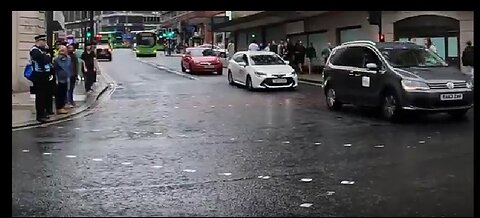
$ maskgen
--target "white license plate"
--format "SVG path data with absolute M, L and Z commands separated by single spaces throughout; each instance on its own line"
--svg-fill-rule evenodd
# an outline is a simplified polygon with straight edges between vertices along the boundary
M 463 94 L 461 93 L 455 93 L 451 94 L 441 94 L 440 96 L 440 100 L 444 101 L 445 100 L 459 100 L 463 99 Z
M 207 69 L 211 69 L 215 67 L 212 65 L 206 65 L 205 68 Z
M 273 79 L 272 82 L 275 83 L 287 83 L 287 79 Z

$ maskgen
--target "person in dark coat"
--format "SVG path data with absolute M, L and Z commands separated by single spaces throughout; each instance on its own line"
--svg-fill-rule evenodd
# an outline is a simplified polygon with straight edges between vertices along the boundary
M 463 52 L 462 53 L 462 63 L 467 69 L 467 73 L 472 74 L 473 77 L 474 63 L 474 48 L 471 41 L 469 41 L 465 44 L 467 45 Z
M 286 59 L 288 60 L 290 65 L 294 68 L 296 67 L 294 61 L 294 57 L 295 47 L 292 42 L 291 42 L 289 38 L 287 38 L 286 43 L 285 50 L 286 48 L 285 53 Z
M 53 115 L 53 100 L 50 94 L 51 90 L 51 82 L 53 79 L 53 72 L 51 63 L 51 59 L 50 55 L 46 46 L 46 35 L 39 35 L 34 38 L 35 40 L 35 44 L 30 50 L 30 59 L 32 64 L 33 70 L 33 76 L 32 81 L 34 86 L 35 94 L 35 98 L 36 120 L 40 122 L 45 122 L 49 119 L 49 115 Z M 50 107 L 47 105 L 50 104 Z
M 68 108 L 76 107 L 73 97 L 74 90 L 78 76 L 79 64 L 78 58 L 76 55 L 75 50 L 75 46 L 71 43 L 68 47 L 68 54 L 71 60 L 72 70 L 72 74 L 70 78 L 70 81 L 68 89 L 67 98 L 67 102 L 66 107 Z
M 303 45 L 302 41 L 298 40 L 296 44 L 294 49 L 295 53 L 294 54 L 294 58 L 295 66 L 296 66 L 299 73 L 301 73 L 303 68 L 303 65 L 305 61 L 306 48 Z
M 306 49 L 306 54 L 308 66 L 309 74 L 311 74 L 311 66 L 313 61 L 316 57 L 316 51 L 314 47 L 313 48 L 313 43 L 310 43 L 308 47 Z

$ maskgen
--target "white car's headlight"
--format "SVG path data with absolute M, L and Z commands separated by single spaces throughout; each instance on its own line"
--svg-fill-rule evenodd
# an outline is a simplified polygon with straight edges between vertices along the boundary
M 473 85 L 472 81 L 468 81 L 466 82 L 466 86 L 468 89 L 472 89 L 474 87 L 474 83 Z
M 430 89 L 428 85 L 424 82 L 412 80 L 402 80 L 401 82 L 402 86 L 406 91 L 421 90 L 428 90 Z
M 254 73 L 258 76 L 266 76 L 266 74 L 261 72 L 256 72 Z

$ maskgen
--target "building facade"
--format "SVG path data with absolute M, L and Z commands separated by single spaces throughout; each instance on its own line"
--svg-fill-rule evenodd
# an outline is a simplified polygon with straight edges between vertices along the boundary
M 294 42 L 301 40 L 306 45 L 312 43 L 317 52 L 317 57 L 328 44 L 337 45 L 347 41 L 358 40 L 366 40 L 379 41 L 378 26 L 368 24 L 368 11 L 263 11 L 259 12 L 238 13 L 232 12 L 232 20 L 215 26 L 215 32 L 232 32 L 231 35 L 235 42 L 237 50 L 246 50 L 251 40 L 264 43 L 289 38 Z M 467 41 L 473 41 L 473 11 L 382 11 L 382 30 L 386 41 L 398 40 L 403 41 L 409 38 L 416 38 L 418 44 L 422 44 L 425 38 L 431 38 L 438 50 L 438 54 L 450 64 L 460 67 L 460 57 Z M 315 60 L 314 65 L 320 66 L 324 64 L 321 58 Z
M 178 34 L 177 43 L 187 43 L 192 46 L 206 43 L 209 44 L 216 42 L 215 37 L 212 31 L 212 21 L 214 22 L 218 21 L 218 18 L 223 19 L 226 17 L 225 11 L 166 11 L 160 14 L 161 18 L 162 26 L 167 28 L 171 28 L 176 30 Z
M 45 34 L 45 13 L 42 11 L 13 11 L 12 14 L 12 86 L 13 92 L 24 92 L 28 91 L 31 84 L 31 82 L 24 78 L 23 73 L 24 68 L 28 61 L 29 57 L 29 50 L 35 42 L 34 37 L 40 34 Z
M 161 11 L 94 11 L 94 28 L 96 32 L 105 31 L 120 31 L 126 33 L 126 32 L 144 30 L 159 28 L 161 22 L 160 17 Z M 85 27 L 88 25 L 90 17 L 90 11 L 63 11 L 65 16 L 67 33 L 73 35 L 77 38 L 83 38 L 86 30 Z

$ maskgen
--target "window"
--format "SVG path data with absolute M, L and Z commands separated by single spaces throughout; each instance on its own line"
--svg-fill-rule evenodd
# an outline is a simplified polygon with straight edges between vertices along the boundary
M 345 52 L 346 48 L 341 48 L 337 49 L 331 54 L 330 61 L 333 65 L 342 66 L 343 66 L 342 57 L 343 59 L 343 53 Z
M 362 47 L 363 59 L 363 63 L 361 67 L 362 68 L 366 68 L 366 65 L 369 63 L 374 63 L 380 68 L 382 64 L 382 63 L 376 53 L 372 50 L 366 47 Z
M 233 58 L 234 61 L 238 63 L 244 62 L 243 58 L 243 54 L 236 54 Z
M 361 68 L 363 67 L 364 55 L 364 47 L 348 47 L 345 51 L 343 55 L 342 60 L 343 66 L 356 67 Z

